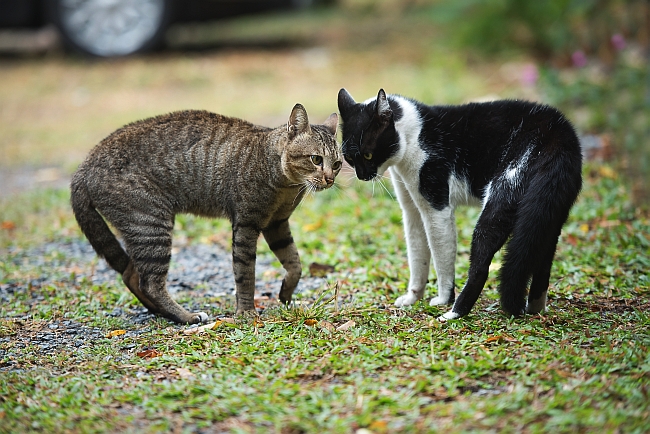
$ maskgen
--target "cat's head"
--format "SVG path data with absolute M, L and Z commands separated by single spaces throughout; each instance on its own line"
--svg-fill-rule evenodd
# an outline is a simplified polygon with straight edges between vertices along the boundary
M 390 164 L 390 158 L 395 155 L 399 148 L 393 112 L 383 89 L 380 89 L 377 98 L 368 100 L 362 103 L 357 103 L 345 89 L 340 89 L 338 96 L 338 105 L 342 120 L 342 150 L 345 160 L 355 169 L 357 177 L 362 180 L 368 181 L 383 173 Z
M 331 187 L 342 166 L 342 154 L 336 140 L 336 133 L 338 125 L 338 115 L 334 112 L 322 125 L 310 125 L 306 110 L 301 104 L 296 104 L 291 113 L 287 126 L 288 141 L 282 153 L 282 168 L 285 175 L 292 183 L 303 185 L 311 191 L 319 191 Z

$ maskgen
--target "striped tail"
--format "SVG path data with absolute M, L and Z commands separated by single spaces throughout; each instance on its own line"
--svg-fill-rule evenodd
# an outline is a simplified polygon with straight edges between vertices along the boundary
M 83 176 L 78 172 L 73 175 L 71 186 L 71 204 L 76 219 L 81 229 L 98 255 L 104 258 L 111 267 L 122 275 L 125 271 L 130 261 L 129 257 L 120 244 L 102 217 L 95 208 L 88 194 Z

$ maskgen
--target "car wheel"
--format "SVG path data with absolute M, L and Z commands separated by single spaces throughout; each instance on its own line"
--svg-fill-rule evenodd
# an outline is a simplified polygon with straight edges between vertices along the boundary
M 171 19 L 171 0 L 49 0 L 49 10 L 50 18 L 60 31 L 64 44 L 69 48 L 82 53 L 100 57 L 118 57 L 153 49 L 162 43 L 166 29 Z

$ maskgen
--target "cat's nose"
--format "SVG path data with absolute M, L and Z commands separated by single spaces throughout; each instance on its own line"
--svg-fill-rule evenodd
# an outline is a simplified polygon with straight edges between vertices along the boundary
M 326 178 L 326 182 L 327 186 L 331 186 L 334 182 L 334 179 L 332 178 Z

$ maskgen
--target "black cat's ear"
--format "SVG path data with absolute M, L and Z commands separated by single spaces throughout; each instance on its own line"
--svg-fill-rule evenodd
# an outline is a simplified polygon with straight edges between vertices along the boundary
M 376 111 L 379 118 L 387 121 L 391 119 L 393 114 L 389 104 L 385 93 L 383 89 L 380 89 L 378 93 L 376 104 Z
M 288 133 L 290 138 L 293 138 L 298 135 L 304 133 L 311 133 L 311 129 L 309 124 L 309 120 L 305 108 L 300 104 L 296 104 L 292 110 L 287 126 Z
M 351 107 L 357 104 L 353 98 L 347 91 L 345 88 L 341 88 L 338 94 L 338 103 L 339 111 L 342 113 Z
M 326 128 L 332 135 L 336 135 L 338 124 L 338 116 L 336 113 L 332 113 L 328 118 L 323 124 Z

